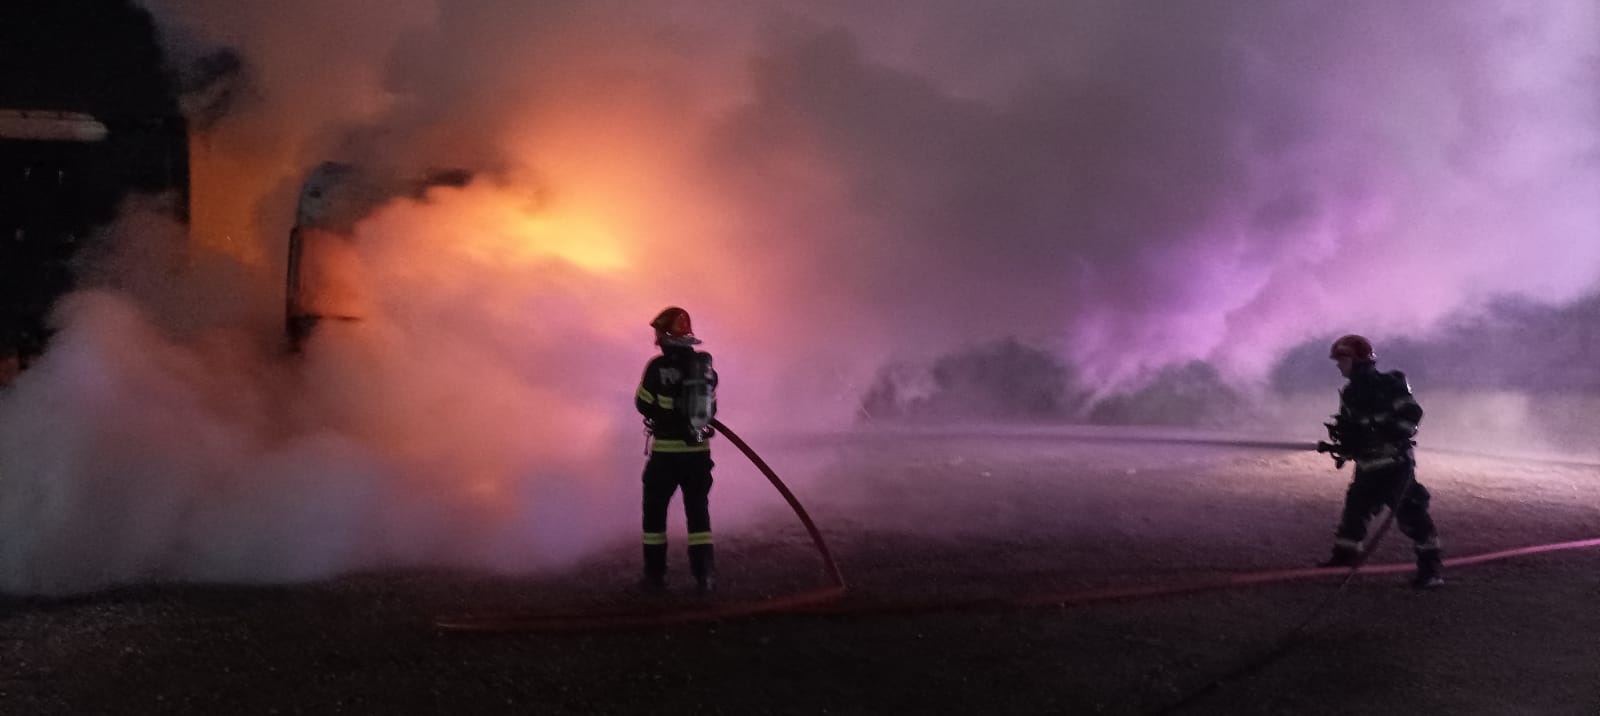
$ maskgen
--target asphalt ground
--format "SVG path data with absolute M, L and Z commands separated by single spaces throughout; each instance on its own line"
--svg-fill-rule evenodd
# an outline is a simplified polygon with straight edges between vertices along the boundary
M 959 441 L 900 436 L 832 448 L 792 485 L 826 534 L 851 588 L 832 614 L 776 614 L 664 626 L 493 634 L 450 634 L 433 626 L 442 614 L 649 612 L 755 603 L 825 585 L 821 564 L 803 529 L 780 501 L 742 509 L 718 528 L 722 589 L 707 598 L 693 593 L 676 552 L 674 591 L 654 596 L 635 592 L 636 546 L 620 543 L 564 569 L 502 576 L 444 568 L 386 570 L 296 585 L 141 584 L 62 600 L 8 598 L 0 625 L 0 714 L 574 713 L 601 714 L 1158 713 L 1208 685 L 1213 688 L 1177 714 L 1600 714 L 1600 549 L 1551 553 L 1451 570 L 1445 589 L 1417 594 L 1396 574 L 1358 576 L 1330 603 L 1332 578 L 1067 607 L 998 606 L 1018 598 L 1114 585 L 1159 585 L 1232 573 L 1303 567 L 1324 556 L 1347 476 L 1315 454 L 1225 445 L 1090 442 L 992 436 Z M 1434 513 L 1451 556 L 1600 536 L 1598 472 L 1578 465 L 1546 465 L 1422 452 L 1420 478 L 1435 494 Z M 1296 643 L 1259 669 L 1237 675 L 1326 602 Z M 1373 561 L 1402 562 L 1409 557 L 1403 537 L 1391 532 Z M 791 446 L 768 458 L 776 466 L 800 461 Z

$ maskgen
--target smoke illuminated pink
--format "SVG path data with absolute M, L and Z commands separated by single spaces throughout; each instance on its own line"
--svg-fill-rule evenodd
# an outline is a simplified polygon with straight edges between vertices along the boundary
M 687 305 L 725 380 L 724 417 L 747 432 L 844 425 L 883 362 L 1011 335 L 1056 349 L 1100 386 L 1134 379 L 1159 366 L 1204 358 L 1249 383 L 1296 343 L 1342 333 L 1425 335 L 1441 319 L 1505 295 L 1562 303 L 1595 291 L 1600 261 L 1600 6 L 1586 0 L 1470 1 L 1011 3 L 982 7 L 966 0 L 897 4 L 710 1 L 688 9 L 618 0 L 572 3 L 407 0 L 398 3 L 147 0 L 178 60 L 233 46 L 249 64 L 253 98 L 195 140 L 195 227 L 181 295 L 231 312 L 173 331 L 173 301 L 110 291 L 73 302 L 63 347 L 0 406 L 20 412 L 78 385 L 52 414 L 66 437 L 19 456 L 25 438 L 0 417 L 0 491 L 55 490 L 12 477 L 20 469 L 98 495 L 131 463 L 166 487 L 110 571 L 62 572 L 55 565 L 98 549 L 69 536 L 94 514 L 7 515 L 0 523 L 40 545 L 0 555 L 10 586 L 49 591 L 158 574 L 291 579 L 370 563 L 461 562 L 517 568 L 555 563 L 627 532 L 638 429 L 628 401 L 651 346 L 647 320 L 664 305 Z M 301 367 L 280 365 L 269 353 L 296 186 L 310 168 L 330 158 L 404 174 L 430 168 L 469 168 L 475 182 L 386 206 L 356 228 L 356 274 L 372 313 L 358 328 L 320 338 Z M 282 523 L 230 528 L 239 491 L 260 491 Z M 172 430 L 123 432 L 119 414 L 157 404 Z M 234 549 L 186 551 L 190 534 L 235 537 Z M 111 444 L 125 450 L 95 465 L 73 456 Z M 220 409 L 243 394 L 258 411 Z

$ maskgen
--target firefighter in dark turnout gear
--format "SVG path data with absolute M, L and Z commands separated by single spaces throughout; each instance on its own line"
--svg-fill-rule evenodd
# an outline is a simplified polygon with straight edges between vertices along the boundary
M 1385 505 L 1393 509 L 1399 530 L 1414 541 L 1417 569 L 1412 585 L 1423 590 L 1443 585 L 1441 552 L 1436 529 L 1428 510 L 1430 494 L 1415 478 L 1414 438 L 1423 413 L 1402 371 L 1378 372 L 1372 343 L 1363 337 L 1348 334 L 1335 341 L 1329 354 L 1348 381 L 1341 391 L 1339 412 L 1327 426 L 1332 442 L 1319 444 L 1319 450 L 1332 453 L 1338 466 L 1347 461 L 1355 462 L 1354 477 L 1347 491 L 1343 512 L 1336 533 L 1332 557 L 1321 566 L 1352 566 L 1359 563 L 1369 520 Z
M 709 592 L 715 587 L 715 567 L 708 499 L 712 483 L 712 462 L 709 441 L 713 433 L 708 421 L 715 416 L 715 391 L 718 379 L 709 354 L 692 347 L 701 342 L 694 336 L 689 315 L 683 308 L 667 307 L 650 323 L 663 354 L 650 360 L 645 369 L 634 401 L 650 435 L 649 457 L 643 475 L 643 545 L 644 567 L 643 587 L 649 590 L 664 589 L 668 547 L 667 512 L 674 493 L 681 488 L 686 519 L 689 564 L 700 591 Z

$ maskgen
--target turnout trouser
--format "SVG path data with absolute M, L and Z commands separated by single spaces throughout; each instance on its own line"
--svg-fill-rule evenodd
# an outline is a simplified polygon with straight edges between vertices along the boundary
M 1347 492 L 1341 519 L 1335 534 L 1337 546 L 1357 550 L 1366 536 L 1369 522 L 1385 505 L 1394 510 L 1396 524 L 1400 531 L 1414 542 L 1419 558 L 1437 559 L 1438 545 L 1436 529 L 1429 513 L 1430 492 L 1414 478 L 1415 462 L 1410 456 L 1400 456 L 1380 465 L 1364 467 L 1359 464 Z
M 654 452 L 648 460 L 642 477 L 643 489 L 642 513 L 644 565 L 645 578 L 658 584 L 664 580 L 667 560 L 667 512 L 673 496 L 681 487 L 687 526 L 688 555 L 691 571 L 698 582 L 703 584 L 715 573 L 708 497 L 712 486 L 712 461 L 709 451 L 684 453 Z

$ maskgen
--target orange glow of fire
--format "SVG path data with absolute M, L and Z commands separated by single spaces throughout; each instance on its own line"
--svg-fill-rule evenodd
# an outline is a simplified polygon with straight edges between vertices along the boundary
M 498 505 L 504 503 L 507 498 L 507 488 L 502 479 L 489 475 L 484 475 L 470 481 L 467 485 L 466 491 L 476 499 L 487 505 Z
M 616 231 L 597 215 L 573 211 L 533 211 L 521 202 L 502 197 L 485 201 L 460 219 L 471 235 L 460 248 L 478 261 L 527 266 L 555 259 L 593 274 L 614 274 L 627 268 L 630 262 Z
M 262 170 L 260 166 L 278 166 L 279 162 L 268 152 L 254 152 L 233 147 L 221 148 L 197 139 L 190 142 L 191 236 L 196 248 L 230 257 L 247 266 L 265 269 L 272 245 L 262 240 L 252 211 L 260 197 L 270 191 L 272 184 L 280 178 L 272 172 Z

